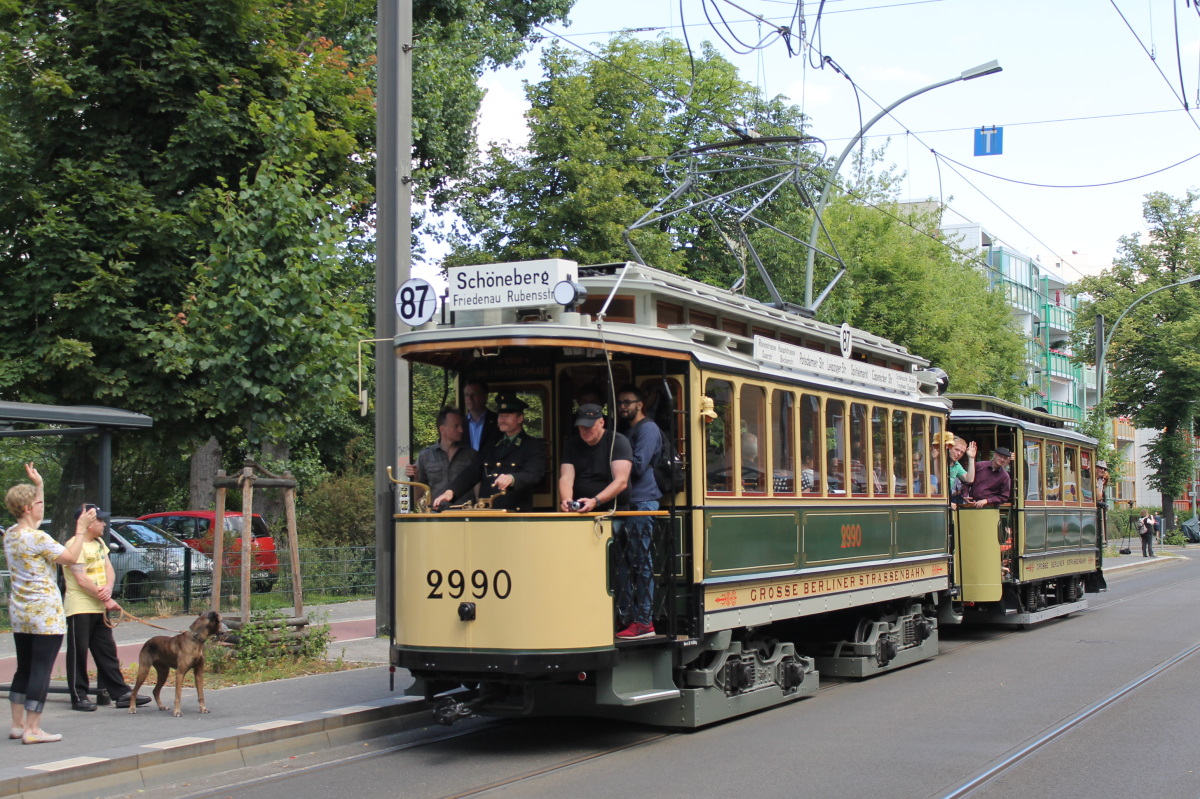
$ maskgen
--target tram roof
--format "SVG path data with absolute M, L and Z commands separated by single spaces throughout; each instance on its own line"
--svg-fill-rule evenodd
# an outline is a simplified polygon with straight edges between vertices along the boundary
M 1094 445 L 1096 440 L 1083 434 L 1064 427 L 1064 419 L 991 397 L 975 395 L 954 395 L 948 394 L 943 396 L 952 403 L 951 422 L 982 422 L 1017 427 L 1029 433 Z
M 768 305 L 755 299 L 641 264 L 629 262 L 578 267 L 579 280 L 590 294 L 580 313 L 566 312 L 560 305 L 548 304 L 532 309 L 496 308 L 455 312 L 449 324 L 431 323 L 396 337 L 397 354 L 461 370 L 465 360 L 486 355 L 487 346 L 548 346 L 632 352 L 691 360 L 716 369 L 775 375 L 839 390 L 855 385 L 851 378 L 830 379 L 778 367 L 756 358 L 755 335 L 819 354 L 802 343 L 840 349 L 841 327 Z M 926 403 L 935 391 L 935 378 L 919 371 L 928 366 L 928 361 L 910 353 L 907 349 L 867 331 L 851 328 L 853 347 L 872 368 L 897 369 L 916 378 L 921 393 L 899 392 L 898 396 Z M 685 323 L 659 322 L 662 302 L 689 310 Z M 864 383 L 861 392 L 871 396 L 898 393 Z

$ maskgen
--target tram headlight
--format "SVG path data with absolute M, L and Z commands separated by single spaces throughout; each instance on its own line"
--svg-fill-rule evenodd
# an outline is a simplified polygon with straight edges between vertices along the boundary
M 576 306 L 586 301 L 587 297 L 587 290 L 584 286 L 569 279 L 565 279 L 556 284 L 553 289 L 553 297 L 556 302 L 561 305 L 569 312 L 574 310 Z

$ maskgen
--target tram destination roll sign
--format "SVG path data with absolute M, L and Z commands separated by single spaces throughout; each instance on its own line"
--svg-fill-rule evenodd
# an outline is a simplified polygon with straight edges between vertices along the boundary
M 533 308 L 553 304 L 553 287 L 563 280 L 575 280 L 578 272 L 577 262 L 561 259 L 541 260 L 455 267 L 448 270 L 449 288 L 448 303 L 451 311 L 464 311 L 514 307 Z
M 830 379 L 854 382 L 896 392 L 911 394 L 919 394 L 919 385 L 916 377 L 910 374 L 814 350 L 759 336 L 754 336 L 754 357 L 759 361 L 793 371 L 803 372 Z

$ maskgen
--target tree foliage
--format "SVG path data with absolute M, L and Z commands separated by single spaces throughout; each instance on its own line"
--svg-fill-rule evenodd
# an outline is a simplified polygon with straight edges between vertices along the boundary
M 1118 328 L 1111 329 L 1112 341 L 1105 359 L 1108 369 L 1106 400 L 1115 414 L 1130 417 L 1138 427 L 1159 430 L 1149 449 L 1145 464 L 1155 472 L 1148 482 L 1163 494 L 1163 515 L 1172 519 L 1174 497 L 1178 496 L 1195 469 L 1182 433 L 1190 430 L 1195 416 L 1195 401 L 1200 395 L 1200 293 L 1193 284 L 1149 294 L 1200 272 L 1200 216 L 1195 207 L 1200 194 L 1190 191 L 1178 198 L 1159 192 L 1148 194 L 1142 208 L 1149 232 L 1143 237 L 1132 235 L 1121 237 L 1119 254 L 1111 269 L 1073 284 L 1070 290 L 1088 298 L 1079 311 L 1072 341 L 1081 359 L 1095 359 L 1097 347 L 1093 337 L 1095 316 L 1102 313 L 1110 327 L 1128 309 Z
M 156 419 L 153 435 L 165 451 L 216 435 L 227 445 L 343 428 L 351 439 L 363 433 L 352 425 L 327 425 L 331 406 L 353 411 L 355 343 L 371 319 L 375 106 L 375 3 L 364 0 L 172 0 L 84 3 L 77 0 L 14 0 L 0 5 L 0 241 L 0 272 L 6 291 L 6 312 L 0 319 L 0 398 L 56 403 L 101 404 L 135 409 Z M 474 120 L 480 97 L 475 81 L 482 70 L 517 59 L 538 23 L 564 15 L 570 0 L 438 0 L 415 3 L 414 164 L 418 199 L 435 203 L 449 182 L 462 175 L 474 150 Z M 343 443 L 321 445 L 321 460 L 346 447 Z

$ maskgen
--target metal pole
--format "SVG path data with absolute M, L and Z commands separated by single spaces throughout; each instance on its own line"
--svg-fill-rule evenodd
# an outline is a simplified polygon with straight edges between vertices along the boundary
M 393 303 L 399 286 L 410 276 L 411 264 L 412 0 L 378 0 L 377 184 L 376 321 L 375 338 L 391 340 L 401 329 Z M 409 372 L 406 363 L 398 361 L 388 345 L 382 344 L 376 349 L 376 438 L 375 505 L 376 527 L 376 625 L 378 635 L 390 634 L 390 600 L 393 588 L 388 565 L 394 556 L 393 518 L 395 503 L 386 470 L 389 465 L 397 468 L 406 463 L 410 453 Z
M 831 188 L 841 166 L 868 129 L 902 103 L 917 96 L 937 88 L 961 81 L 969 80 L 1003 71 L 996 60 L 966 71 L 958 76 L 929 85 L 908 94 L 886 107 L 862 127 L 849 142 L 833 166 L 823 188 L 816 208 L 807 246 L 804 307 L 811 309 L 813 298 L 813 282 L 816 241 L 821 224 L 823 213 Z

